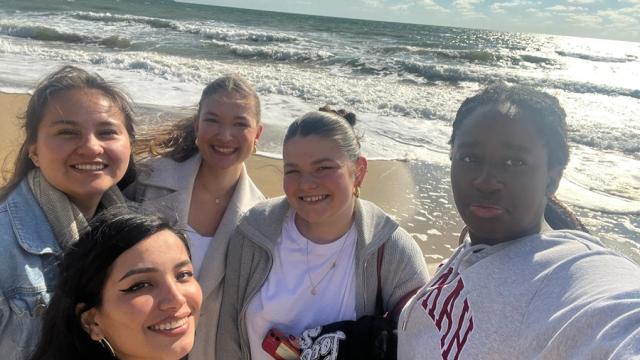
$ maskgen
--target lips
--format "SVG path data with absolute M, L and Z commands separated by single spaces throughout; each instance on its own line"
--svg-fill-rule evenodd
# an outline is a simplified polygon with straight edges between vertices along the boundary
M 496 205 L 488 204 L 472 204 L 469 208 L 472 213 L 476 216 L 482 218 L 488 219 L 495 218 L 501 216 L 505 212 L 504 208 Z
M 299 199 L 307 203 L 313 203 L 321 201 L 329 197 L 330 196 L 325 194 L 323 195 L 318 195 L 304 196 L 300 196 Z
M 229 155 L 235 153 L 237 149 L 234 147 L 217 146 L 213 145 L 215 146 L 211 146 L 214 152 L 224 155 Z
M 71 166 L 76 170 L 91 172 L 104 170 L 107 166 L 106 164 L 99 162 L 93 162 L 91 163 L 87 163 L 75 164 Z
M 188 330 L 189 326 L 189 320 L 192 314 L 188 314 L 190 315 L 179 318 L 173 317 L 175 318 L 168 319 L 156 324 L 146 327 L 150 330 L 164 335 L 174 336 L 183 334 Z

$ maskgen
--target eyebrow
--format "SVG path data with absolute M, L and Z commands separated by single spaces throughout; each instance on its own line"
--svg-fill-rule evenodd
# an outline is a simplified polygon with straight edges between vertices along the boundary
M 511 142 L 505 141 L 501 145 L 508 150 L 518 152 L 528 152 L 530 151 L 529 147 L 520 144 L 516 144 Z M 456 144 L 456 147 L 463 149 L 471 149 L 475 148 L 479 146 L 481 142 L 479 141 L 467 141 Z
M 54 127 L 58 126 L 65 125 L 79 126 L 79 122 L 69 119 L 61 118 L 52 121 L 49 126 Z M 105 119 L 99 121 L 98 126 L 113 126 L 118 124 L 118 121 L 111 119 Z
M 241 119 L 249 121 L 250 120 L 247 116 L 241 115 L 240 115 L 232 117 L 235 119 Z M 210 116 L 220 116 L 220 115 L 214 112 L 208 111 L 203 114 L 205 116 L 209 115 Z
M 322 159 L 315 160 L 310 163 L 313 165 L 329 161 L 330 162 L 338 162 L 334 159 L 330 158 L 320 158 Z M 285 162 L 284 167 L 297 167 L 298 165 L 294 163 L 286 163 Z
M 125 279 L 129 277 L 137 274 L 152 273 L 159 272 L 159 269 L 158 269 L 154 267 L 142 267 L 138 268 L 135 268 L 130 270 L 122 277 L 117 281 L 120 282 Z M 181 268 L 191 263 L 190 259 L 186 259 L 173 266 L 174 270 Z

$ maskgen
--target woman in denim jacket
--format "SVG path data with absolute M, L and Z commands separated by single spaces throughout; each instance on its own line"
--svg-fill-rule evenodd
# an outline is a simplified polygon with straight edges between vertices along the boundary
M 99 76 L 71 66 L 65 66 L 47 77 L 37 87 L 30 100 L 24 117 L 25 139 L 19 151 L 12 176 L 0 190 L 0 350 L 3 359 L 24 359 L 33 351 L 38 339 L 42 315 L 47 307 L 59 274 L 57 262 L 62 251 L 78 240 L 80 232 L 97 211 L 125 201 L 116 185 L 126 185 L 135 174 L 131 157 L 131 148 L 134 137 L 132 110 L 127 96 Z

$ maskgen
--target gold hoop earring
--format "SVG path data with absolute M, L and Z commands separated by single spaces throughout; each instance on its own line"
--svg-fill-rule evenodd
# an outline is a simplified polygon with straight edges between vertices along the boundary
M 257 139 L 254 143 L 253 147 L 252 154 L 256 154 L 257 152 L 257 142 L 258 144 Z
M 354 192 L 354 196 L 357 198 L 359 198 L 360 194 L 360 187 L 358 186 L 356 186 Z
M 99 342 L 102 346 L 104 348 L 115 358 L 117 358 L 115 352 L 113 348 L 106 338 L 104 337 L 102 337 L 99 341 Z

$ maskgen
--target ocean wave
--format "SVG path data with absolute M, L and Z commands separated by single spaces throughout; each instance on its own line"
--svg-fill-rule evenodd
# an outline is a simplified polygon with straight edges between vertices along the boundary
M 132 46 L 129 39 L 115 35 L 103 38 L 99 37 L 82 35 L 74 33 L 62 32 L 52 28 L 36 25 L 22 25 L 10 23 L 0 23 L 0 34 L 8 35 L 12 37 L 25 38 L 42 41 L 51 42 L 61 42 L 75 44 L 93 44 L 115 49 L 126 49 Z
M 178 30 L 179 26 L 175 23 L 173 21 L 157 18 L 129 15 L 122 15 L 107 13 L 83 12 L 73 12 L 71 17 L 81 20 L 100 22 L 121 22 L 145 24 L 153 28 Z
M 89 37 L 73 33 L 61 32 L 55 29 L 37 25 L 24 25 L 9 23 L 0 23 L 0 34 L 8 35 L 13 37 L 26 38 L 43 41 L 53 41 L 69 43 L 82 43 L 88 41 Z
M 264 59 L 279 61 L 294 61 L 303 62 L 321 60 L 330 58 L 334 56 L 332 53 L 320 50 L 301 50 L 288 48 L 280 46 L 251 46 L 247 45 L 226 43 L 221 41 L 211 40 L 208 44 L 216 47 L 223 48 L 235 55 L 243 58 Z
M 603 62 L 622 63 L 634 61 L 639 60 L 635 57 L 627 55 L 625 58 L 607 56 L 595 55 L 591 54 L 579 53 L 563 51 L 556 51 L 556 54 L 560 55 L 560 56 L 576 58 L 597 62 Z
M 569 133 L 570 140 L 575 143 L 603 150 L 613 150 L 636 156 L 640 156 L 640 140 L 632 136 L 630 137 L 626 132 L 616 133 L 609 133 L 599 132 L 595 134 L 591 131 L 583 131 L 580 129 L 571 129 Z
M 413 61 L 398 61 L 402 71 L 422 77 L 426 80 L 435 82 L 440 81 L 452 83 L 469 82 L 476 82 L 484 85 L 499 81 L 524 85 L 535 87 L 552 88 L 563 90 L 575 93 L 593 93 L 605 95 L 613 95 L 626 96 L 640 99 L 640 90 L 629 89 L 587 82 L 575 81 L 560 79 L 536 78 L 521 76 L 516 74 L 504 73 L 497 71 L 474 71 L 470 68 L 466 69 L 462 67 L 437 64 L 426 64 Z
M 297 37 L 282 33 L 277 33 L 261 31 L 242 30 L 238 29 L 214 28 L 205 25 L 181 24 L 176 29 L 180 31 L 199 35 L 205 38 L 209 39 L 227 41 L 240 41 L 263 42 L 293 42 L 298 40 Z

